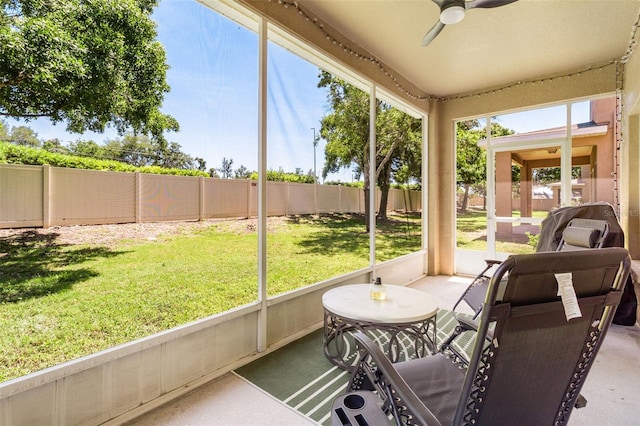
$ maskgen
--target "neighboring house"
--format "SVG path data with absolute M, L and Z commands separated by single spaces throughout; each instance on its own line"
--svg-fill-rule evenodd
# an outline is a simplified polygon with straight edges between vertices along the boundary
M 541 168 L 561 167 L 561 150 L 558 144 L 566 137 L 566 127 L 554 128 L 493 138 L 490 143 L 495 151 L 496 181 L 510 180 L 512 163 L 520 167 L 520 200 L 513 199 L 511 185 L 496 185 L 496 216 L 512 216 L 512 210 L 519 210 L 521 217 L 532 217 L 533 210 L 549 210 L 561 204 L 561 187 L 559 183 L 548 185 L 554 190 L 549 202 L 536 199 L 533 183 L 533 170 Z M 591 101 L 589 122 L 571 125 L 571 167 L 581 167 L 581 177 L 572 181 L 572 202 L 578 204 L 593 201 L 605 201 L 617 206 L 619 195 L 615 177 L 619 172 L 619 160 L 616 156 L 616 139 L 615 118 L 616 98 L 611 97 Z M 547 145 L 543 148 L 512 151 L 500 150 L 500 146 L 509 146 L 524 142 Z M 502 234 L 510 232 L 511 227 L 501 223 L 497 231 Z M 529 194 L 528 198 L 521 195 Z

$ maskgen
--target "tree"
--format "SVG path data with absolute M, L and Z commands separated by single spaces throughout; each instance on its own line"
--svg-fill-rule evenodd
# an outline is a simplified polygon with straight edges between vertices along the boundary
M 196 169 L 205 171 L 206 165 L 203 159 L 195 160 L 189 155 L 185 153 L 181 150 L 181 145 L 175 142 L 162 142 L 152 139 L 145 135 L 137 135 L 130 133 L 126 133 L 122 139 L 117 138 L 109 141 L 105 144 L 103 157 L 118 160 L 138 167 L 145 166 L 157 166 L 165 168 L 186 169 Z
M 75 155 L 83 156 L 101 159 L 102 158 L 108 158 L 108 156 L 106 155 L 104 147 L 91 140 L 82 140 L 78 139 L 77 141 L 69 143 L 67 147 L 69 153 Z
M 232 177 L 232 173 L 233 171 L 232 167 L 233 163 L 233 159 L 227 159 L 223 157 L 222 164 L 221 168 L 217 169 L 219 170 L 222 176 L 221 177 L 225 179 L 228 179 Z
M 235 170 L 234 174 L 234 178 L 237 179 L 249 179 L 251 175 L 252 172 L 247 169 L 244 165 L 239 165 L 241 166 Z
M 420 178 L 421 174 L 421 121 L 385 103 L 381 103 L 381 109 L 377 116 L 376 130 L 377 136 L 377 150 L 376 155 L 377 173 L 377 184 L 381 190 L 381 198 L 378 218 L 383 220 L 387 218 L 386 212 L 391 181 L 407 183 L 414 178 Z
M 160 112 L 164 94 L 170 90 L 166 82 L 167 67 L 164 49 L 156 39 L 157 35 L 155 24 L 150 16 L 158 0 L 125 0 L 121 1 L 101 0 L 86 1 L 78 0 L 52 1 L 17 0 L 0 0 L 0 108 L 0 115 L 28 120 L 47 116 L 53 123 L 66 122 L 68 131 L 81 133 L 87 130 L 101 132 L 107 127 L 115 127 L 121 135 L 128 131 L 150 135 L 157 140 L 164 140 L 163 131 L 179 129 L 175 119 Z
M 196 166 L 192 157 L 181 151 L 181 145 L 175 142 L 171 142 L 167 144 L 165 149 L 160 148 L 158 153 L 159 157 L 156 161 L 155 165 L 158 165 L 165 168 L 190 169 L 195 169 Z
M 27 146 L 32 147 L 39 147 L 41 143 L 36 134 L 31 128 L 24 126 L 13 126 L 8 141 L 17 145 Z
M 379 100 L 375 100 L 377 113 L 376 122 L 376 155 L 375 176 L 369 176 L 369 95 L 356 87 L 321 70 L 318 87 L 328 88 L 327 96 L 331 111 L 322 118 L 320 136 L 327 141 L 325 148 L 325 163 L 322 174 L 325 179 L 329 173 L 337 172 L 342 168 L 353 168 L 355 174 L 364 176 L 365 212 L 366 229 L 369 230 L 369 206 L 370 188 L 377 183 L 382 193 L 379 218 L 386 218 L 386 202 L 392 176 L 401 169 L 401 157 L 411 152 L 420 153 L 418 148 L 405 149 L 405 145 L 414 144 L 419 140 L 420 121 L 409 116 Z
M 203 158 L 199 157 L 195 157 L 193 161 L 194 161 L 194 165 L 196 166 L 196 169 L 205 172 L 206 170 L 206 162 Z
M 532 175 L 532 180 L 534 184 L 539 185 L 546 185 L 552 183 L 561 181 L 561 171 L 560 167 L 551 167 L 549 168 L 541 168 L 533 169 Z M 581 167 L 577 166 L 571 168 L 571 178 L 574 179 L 581 177 Z
M 325 71 L 320 71 L 318 87 L 323 87 L 328 89 L 327 97 L 331 111 L 321 119 L 320 136 L 327 141 L 325 148 L 325 162 L 322 173 L 325 179 L 329 173 L 337 172 L 342 168 L 349 168 L 354 164 L 359 173 L 364 174 L 365 216 L 365 224 L 368 231 L 370 229 L 369 218 L 369 202 L 371 182 L 369 174 L 369 95 L 356 87 L 337 78 Z
M 62 141 L 57 138 L 52 138 L 54 139 L 49 139 L 43 142 L 42 147 L 44 149 L 50 152 L 68 154 L 69 150 L 65 147 L 63 146 Z
M 393 180 L 397 183 L 405 185 L 414 185 L 421 188 L 422 168 L 422 161 L 421 124 L 419 121 L 414 119 L 412 126 L 416 126 L 410 134 L 417 139 L 411 143 L 403 144 L 399 152 L 399 156 L 394 161 L 392 173 Z
M 486 131 L 480 125 L 479 120 L 469 120 L 457 123 L 456 130 L 456 178 L 457 184 L 463 188 L 464 192 L 463 199 L 460 208 L 461 212 L 466 212 L 467 208 L 469 192 L 472 185 L 480 184 L 485 185 L 486 181 L 486 152 L 478 145 L 478 141 L 486 136 Z
M 2 120 L 0 120 L 0 141 L 8 141 L 9 137 L 9 134 L 7 124 Z
M 152 142 L 150 138 L 143 135 L 139 136 L 129 133 L 119 140 L 118 138 L 107 141 L 104 147 L 105 157 L 119 161 L 139 167 L 145 166 L 158 165 L 159 159 L 158 146 Z

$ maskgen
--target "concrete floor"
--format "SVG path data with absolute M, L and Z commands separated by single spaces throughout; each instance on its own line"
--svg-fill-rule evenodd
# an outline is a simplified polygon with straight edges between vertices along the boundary
M 198 388 L 186 395 L 128 423 L 139 426 L 162 426 L 187 425 L 194 426 L 217 425 L 305 425 L 316 424 L 231 372 L 222 377 Z M 640 328 L 637 323 L 634 327 L 612 326 L 597 357 L 581 393 L 587 398 L 588 404 L 584 408 L 573 410 L 569 424 L 573 426 L 640 425 L 640 413 L 638 398 L 640 391 Z M 470 280 L 463 277 L 426 277 L 411 286 L 420 289 L 438 297 L 442 308 L 451 308 Z

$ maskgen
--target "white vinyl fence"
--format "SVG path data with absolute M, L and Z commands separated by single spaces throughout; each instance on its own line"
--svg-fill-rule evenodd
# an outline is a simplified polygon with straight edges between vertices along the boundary
M 255 181 L 115 172 L 39 166 L 0 164 L 0 228 L 39 227 L 119 223 L 173 221 L 233 217 L 257 217 L 257 185 Z M 277 182 L 267 182 L 267 215 L 273 216 L 330 213 L 364 213 L 364 193 L 362 189 L 332 185 L 323 185 Z M 420 192 L 391 189 L 387 209 L 417 211 L 422 209 Z M 378 204 L 381 194 L 377 191 Z

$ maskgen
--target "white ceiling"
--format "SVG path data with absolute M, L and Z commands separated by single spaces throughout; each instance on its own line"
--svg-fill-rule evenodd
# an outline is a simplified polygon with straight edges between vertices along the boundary
M 430 0 L 299 0 L 300 5 L 340 31 L 350 39 L 366 49 L 430 95 L 444 96 L 468 92 L 519 81 L 537 78 L 602 64 L 622 57 L 629 47 L 632 31 L 640 13 L 640 0 L 522 0 L 498 8 L 468 10 L 465 18 L 458 24 L 447 26 L 433 42 L 425 47 L 420 46 L 422 38 L 438 19 L 439 7 Z

